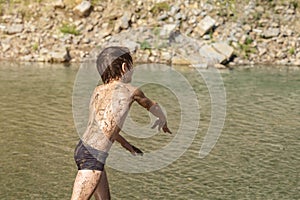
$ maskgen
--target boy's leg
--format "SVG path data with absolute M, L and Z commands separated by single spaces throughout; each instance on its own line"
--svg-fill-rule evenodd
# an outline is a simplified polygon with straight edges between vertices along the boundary
M 96 190 L 95 188 L 94 196 L 96 200 L 109 200 L 111 199 L 110 194 L 109 186 L 107 176 L 105 171 L 104 169 L 101 175 L 100 180 L 98 184 Z
M 74 184 L 73 191 L 72 195 L 71 200 L 88 200 L 92 195 L 100 179 L 101 175 L 101 171 L 93 170 L 79 170 L 76 177 Z

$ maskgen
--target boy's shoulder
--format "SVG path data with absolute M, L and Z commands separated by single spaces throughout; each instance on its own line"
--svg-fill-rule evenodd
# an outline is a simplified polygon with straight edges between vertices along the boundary
M 94 93 L 100 93 L 104 91 L 105 89 L 106 91 L 109 90 L 114 91 L 122 88 L 126 88 L 127 91 L 133 95 L 134 95 L 134 94 L 138 89 L 139 91 L 139 88 L 132 85 L 133 84 L 120 82 L 116 84 L 103 84 L 96 86 L 95 91 L 94 89 Z

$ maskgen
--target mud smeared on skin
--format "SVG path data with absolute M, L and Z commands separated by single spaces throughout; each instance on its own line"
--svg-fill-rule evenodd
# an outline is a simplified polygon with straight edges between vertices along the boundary
M 108 152 L 111 146 L 114 141 L 116 136 L 120 131 L 123 125 L 128 112 L 130 107 L 133 102 L 132 95 L 135 89 L 135 88 L 128 84 L 118 81 L 112 81 L 111 83 L 102 85 L 96 87 L 91 98 L 89 109 L 89 120 L 87 128 L 83 136 L 82 140 L 87 144 L 96 149 L 101 151 Z

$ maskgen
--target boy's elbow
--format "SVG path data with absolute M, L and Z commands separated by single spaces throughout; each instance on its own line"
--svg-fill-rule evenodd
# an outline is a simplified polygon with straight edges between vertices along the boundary
M 147 110 L 151 112 L 153 110 L 157 109 L 158 105 L 156 102 L 150 101 L 147 103 L 146 109 L 147 107 Z

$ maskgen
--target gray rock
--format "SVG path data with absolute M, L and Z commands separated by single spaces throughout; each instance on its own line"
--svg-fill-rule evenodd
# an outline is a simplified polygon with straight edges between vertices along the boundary
M 226 60 L 226 56 L 216 51 L 212 46 L 208 45 L 205 45 L 201 47 L 199 51 L 200 55 L 206 58 L 208 63 L 213 66 L 214 64 L 218 63 L 222 63 Z
M 50 62 L 67 62 L 71 60 L 71 59 L 68 49 L 65 48 L 61 48 L 56 51 L 53 51 L 49 53 L 50 58 L 49 59 Z
M 2 42 L 1 44 L 2 48 L 2 52 L 4 52 L 8 51 L 11 47 L 12 46 L 8 43 L 4 43 Z
M 94 28 L 95 27 L 91 24 L 88 24 L 86 28 L 86 31 L 89 32 L 93 30 Z
M 20 53 L 24 55 L 26 55 L 30 54 L 30 51 L 27 49 L 29 48 L 23 47 L 20 49 Z
M 160 60 L 161 59 L 163 61 L 170 62 L 172 58 L 172 57 L 171 53 L 166 51 L 162 51 L 161 54 Z
M 123 29 L 128 29 L 130 24 L 132 13 L 128 11 L 126 11 L 122 17 L 120 19 L 120 27 Z
M 90 14 L 92 7 L 91 3 L 89 2 L 91 1 L 83 0 L 81 3 L 74 8 L 74 12 L 78 15 L 82 17 L 86 17 Z
M 282 31 L 283 36 L 292 36 L 294 32 L 292 31 L 294 30 L 288 29 L 284 29 L 286 30 Z
M 263 31 L 259 29 L 252 29 L 252 32 L 259 34 L 261 34 Z
M 205 17 L 207 14 L 207 12 L 203 11 L 200 13 L 200 16 Z
M 293 9 L 289 9 L 285 12 L 290 15 L 294 15 L 295 14 L 295 10 Z
M 43 49 L 40 49 L 39 53 L 42 55 L 48 55 L 49 54 L 49 50 L 45 48 L 41 48 Z
M 209 34 L 207 34 L 202 37 L 204 40 L 210 40 L 211 38 Z
M 14 19 L 14 22 L 12 23 L 18 24 L 22 24 L 23 22 L 23 20 L 19 18 Z
M 264 27 L 268 25 L 270 22 L 270 20 L 266 19 L 260 19 L 258 23 L 260 24 L 260 26 Z
M 24 30 L 24 28 L 23 24 L 13 24 L 10 26 L 6 27 L 6 28 L 5 32 L 10 35 L 20 33 Z
M 218 63 L 214 65 L 215 68 L 220 69 L 226 69 L 226 66 L 225 66 L 221 64 Z
M 198 25 L 198 29 L 200 36 L 202 36 L 210 30 L 215 25 L 216 21 L 209 16 L 206 16 L 205 18 L 200 21 Z
M 182 14 L 181 13 L 177 13 L 175 16 L 176 21 L 177 20 L 181 20 L 182 18 Z
M 299 60 L 295 60 L 291 63 L 293 64 L 291 65 L 300 66 L 300 60 L 298 59 Z
M 169 37 L 170 33 L 177 27 L 177 24 L 165 24 L 160 31 L 160 36 L 163 37 Z
M 180 7 L 176 5 L 172 5 L 174 6 L 171 6 L 169 13 L 170 16 L 173 16 L 180 11 Z
M 117 33 L 121 32 L 120 31 L 125 29 L 125 30 L 129 28 L 132 14 L 131 12 L 126 11 L 122 16 L 120 19 L 119 18 L 115 24 L 114 29 L 114 31 Z
M 265 10 L 263 6 L 258 6 L 255 8 L 256 12 L 261 13 L 263 13 Z
M 262 56 L 267 53 L 267 51 L 266 47 L 265 47 L 262 45 L 261 45 L 257 47 L 258 51 L 259 54 L 257 55 Z
M 281 5 L 279 5 L 274 8 L 274 9 L 276 13 L 280 13 L 285 10 L 285 7 Z
M 248 36 L 249 35 L 245 34 L 244 35 L 243 34 L 239 40 L 240 45 L 241 44 L 245 44 L 246 40 L 247 40 Z
M 124 40 L 126 41 L 122 41 L 122 45 L 128 48 L 130 51 L 131 52 L 133 53 L 137 51 L 138 48 L 140 48 L 140 44 L 137 43 L 137 42 L 129 40 Z
M 217 42 L 219 43 L 215 43 L 212 45 L 215 50 L 223 55 L 228 59 L 230 59 L 233 54 L 234 50 L 231 46 L 224 42 Z
M 55 9 L 60 8 L 61 9 L 65 8 L 65 4 L 64 4 L 63 0 L 56 0 L 53 4 L 53 6 Z
M 275 22 L 272 22 L 270 26 L 274 28 L 278 28 L 280 26 L 279 23 Z
M 159 16 L 158 16 L 157 20 L 159 21 L 163 21 L 167 19 L 168 17 L 169 16 L 165 13 L 163 14 Z
M 198 16 L 201 14 L 201 10 L 197 9 L 192 9 L 192 11 L 191 11 L 193 15 Z
M 185 35 L 188 35 L 192 33 L 193 29 L 191 28 L 187 28 L 185 32 Z
M 26 62 L 30 62 L 33 61 L 33 56 L 31 55 L 26 55 L 22 57 L 21 56 L 21 60 Z
M 72 38 L 74 39 L 72 40 L 74 45 L 78 45 L 80 43 L 81 39 L 80 37 L 74 37 L 76 38 Z
M 5 32 L 6 28 L 6 25 L 4 24 L 0 24 L 0 30 L 1 32 Z
M 262 37 L 267 39 L 271 38 L 276 37 L 280 34 L 280 29 L 278 28 L 270 28 L 268 29 L 263 31 L 261 34 Z
M 253 28 L 249 25 L 247 24 L 242 27 L 245 32 L 249 33 L 252 29 Z
M 192 24 L 196 23 L 197 19 L 197 17 L 195 16 L 191 16 L 188 20 L 188 24 Z
M 81 42 L 83 43 L 81 44 L 89 44 L 91 41 L 91 39 L 87 38 L 83 38 Z
M 188 65 L 192 63 L 187 59 L 181 56 L 173 56 L 171 60 L 172 65 Z

